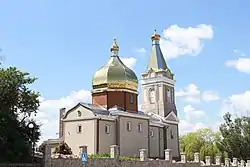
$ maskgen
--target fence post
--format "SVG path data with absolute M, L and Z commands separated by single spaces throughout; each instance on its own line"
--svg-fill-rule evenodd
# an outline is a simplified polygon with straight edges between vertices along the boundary
M 115 145 L 111 145 L 110 148 L 110 154 L 111 158 L 118 159 L 119 159 L 119 146 Z
M 240 166 L 243 167 L 245 167 L 245 161 L 243 160 L 240 161 Z
M 51 167 L 51 160 L 52 156 L 51 158 L 51 152 L 52 148 L 50 144 L 46 142 L 45 143 L 45 149 L 43 155 L 44 167 Z
M 232 166 L 236 167 L 237 165 L 238 167 L 238 162 L 237 158 L 233 158 Z
M 87 146 L 85 145 L 81 146 L 79 146 L 80 154 L 84 153 L 85 151 L 87 155 Z
M 229 158 L 225 158 L 225 167 L 230 167 L 230 159 Z
M 172 150 L 170 149 L 165 149 L 165 160 L 170 161 L 168 162 L 172 163 Z
M 200 156 L 198 152 L 194 153 L 194 161 L 195 163 L 199 163 L 200 161 Z
M 206 156 L 205 158 L 205 162 L 206 166 L 210 166 L 211 164 L 211 157 L 210 156 Z
M 148 159 L 147 154 L 147 149 L 141 149 L 139 150 L 140 156 L 140 161 L 147 161 L 147 157 Z
M 181 163 L 186 163 L 187 161 L 186 154 L 185 153 L 181 153 Z
M 221 157 L 220 156 L 216 156 L 215 159 L 215 165 L 221 165 Z
M 250 160 L 247 160 L 246 167 L 250 167 Z

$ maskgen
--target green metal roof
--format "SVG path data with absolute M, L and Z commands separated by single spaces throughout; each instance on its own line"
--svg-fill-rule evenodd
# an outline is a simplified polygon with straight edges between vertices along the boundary
M 157 41 L 153 41 L 153 43 L 149 59 L 148 66 L 147 68 L 150 69 L 158 70 L 161 69 L 165 70 L 168 69 L 166 62 L 163 55 L 160 47 L 158 42 Z

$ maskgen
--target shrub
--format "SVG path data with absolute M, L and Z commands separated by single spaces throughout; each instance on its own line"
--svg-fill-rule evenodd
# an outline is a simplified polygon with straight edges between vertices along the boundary
M 102 154 L 90 154 L 89 153 L 88 158 L 111 158 L 111 157 L 110 153 L 104 153 Z M 131 157 L 125 156 L 121 156 L 119 159 L 122 161 L 130 161 L 139 160 L 139 158 L 137 157 Z
M 88 158 L 110 158 L 110 156 L 111 158 L 110 153 L 105 153 L 101 154 L 90 154 L 89 153 Z
M 66 155 L 71 155 L 72 153 L 71 149 L 65 142 L 61 142 L 55 149 L 54 153 Z
M 122 156 L 120 158 L 121 161 L 131 161 L 140 160 L 138 159 L 140 158 L 136 157 Z

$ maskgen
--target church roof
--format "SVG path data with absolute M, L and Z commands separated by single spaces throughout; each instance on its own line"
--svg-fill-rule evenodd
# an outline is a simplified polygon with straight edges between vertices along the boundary
M 145 119 L 149 119 L 151 124 L 157 125 L 162 126 L 160 125 L 165 125 L 169 123 L 179 123 L 177 122 L 179 121 L 174 118 L 177 118 L 174 113 L 168 114 L 172 116 L 170 117 L 175 119 L 168 119 L 171 118 L 168 116 L 164 118 L 163 118 L 158 115 L 154 113 L 145 113 L 142 111 L 138 111 L 138 113 L 133 113 L 125 111 L 125 110 L 118 106 L 115 106 L 111 108 L 108 110 L 100 106 L 92 104 L 80 102 L 75 106 L 67 111 L 64 116 L 65 119 L 67 115 L 70 111 L 71 111 L 75 109 L 77 107 L 81 106 L 86 108 L 93 112 L 94 115 L 97 116 L 116 116 L 114 115 L 128 116 L 136 118 Z
M 105 65 L 95 72 L 92 82 L 93 90 L 101 88 L 127 89 L 131 89 L 132 90 L 137 91 L 138 85 L 138 80 L 136 74 L 129 68 L 123 63 L 118 55 L 119 50 L 119 46 L 117 44 L 115 39 L 111 48 L 111 56 L 109 60 L 106 65 Z
M 160 39 L 160 35 L 155 32 L 157 31 L 155 31 L 151 38 L 152 40 L 152 47 L 149 60 L 148 65 L 148 70 L 151 69 L 157 70 L 161 69 L 164 70 L 168 69 L 167 65 L 161 50 L 159 43 Z
M 164 70 L 169 71 L 172 75 L 172 73 L 168 67 L 164 57 L 161 50 L 159 42 L 160 40 L 160 35 L 156 33 L 156 29 L 155 31 L 151 38 L 152 42 L 152 46 L 150 55 L 147 69 L 149 70 L 153 69 L 155 71 Z
M 110 113 L 110 112 L 101 106 L 95 105 L 93 104 L 80 102 L 79 104 L 83 106 L 84 107 L 88 108 L 89 109 L 93 112 L 94 115 L 109 115 Z

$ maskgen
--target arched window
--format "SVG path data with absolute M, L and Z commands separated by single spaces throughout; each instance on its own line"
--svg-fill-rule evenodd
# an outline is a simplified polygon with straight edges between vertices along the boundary
M 156 102 L 156 98 L 155 95 L 156 97 L 155 90 L 154 88 L 150 88 L 149 91 L 149 97 L 150 103 L 155 103 Z
M 171 90 L 169 88 L 167 91 L 167 101 L 171 103 L 172 101 L 172 97 Z

